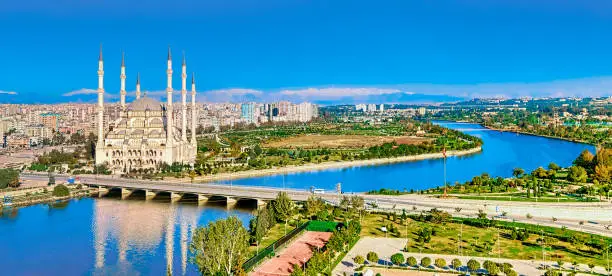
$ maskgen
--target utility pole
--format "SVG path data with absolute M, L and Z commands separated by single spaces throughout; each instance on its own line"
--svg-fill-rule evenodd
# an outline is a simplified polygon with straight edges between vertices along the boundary
M 498 258 L 501 258 L 501 250 L 500 243 L 501 245 L 500 238 L 500 230 L 501 229 L 497 228 L 497 236 L 498 252 Z
M 444 189 L 444 198 L 448 197 L 447 196 L 447 188 L 446 171 L 446 161 L 447 157 L 446 152 L 446 148 L 444 147 L 442 152 L 443 156 L 443 171 Z
M 540 230 L 540 239 L 542 251 L 542 261 L 544 265 L 545 260 L 545 256 L 544 243 L 543 234 L 543 230 Z

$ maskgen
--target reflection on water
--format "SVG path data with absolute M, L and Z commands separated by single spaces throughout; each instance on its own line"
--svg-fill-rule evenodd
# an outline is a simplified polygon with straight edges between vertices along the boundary
M 39 205 L 16 209 L 4 209 L 0 218 L 0 266 L 3 270 L 3 275 L 148 275 L 162 275 L 170 271 L 175 275 L 197 275 L 197 268 L 189 262 L 188 243 L 196 227 L 204 225 L 212 221 L 232 215 L 238 216 L 246 225 L 251 216 L 252 209 L 241 208 L 228 210 L 223 206 L 200 206 L 190 203 L 170 203 L 166 200 L 145 201 L 140 199 L 122 200 L 115 198 L 94 199 L 88 198 L 50 205 Z
M 175 275 L 197 275 L 197 268 L 189 262 L 188 243 L 195 228 L 230 215 L 237 215 L 246 226 L 252 209 L 236 209 L 228 210 L 223 206 L 199 206 L 194 203 L 170 204 L 168 198 L 161 197 L 157 200 L 145 202 L 143 194 L 132 194 L 132 200 L 120 200 L 120 195 L 110 192 L 110 198 L 98 199 L 77 199 L 62 203 L 44 204 L 17 209 L 5 209 L 0 212 L 0 275 L 163 275 L 169 270 Z M 448 178 L 450 182 L 467 180 L 485 171 L 494 176 L 509 176 L 513 168 L 521 167 L 528 171 L 552 162 L 565 166 L 569 165 L 583 149 L 595 150 L 593 146 L 540 137 L 484 130 L 481 126 L 470 124 L 447 124 L 454 129 L 469 128 L 468 133 L 481 137 L 484 141 L 483 152 L 467 156 L 449 158 L 447 162 Z M 235 180 L 234 184 L 308 188 L 316 184 L 318 188 L 334 189 L 336 183 L 342 182 L 343 191 L 365 191 L 384 187 L 398 189 L 418 189 L 442 185 L 442 160 L 436 159 L 376 166 L 368 166 L 289 174 L 285 176 L 269 176 L 249 179 Z

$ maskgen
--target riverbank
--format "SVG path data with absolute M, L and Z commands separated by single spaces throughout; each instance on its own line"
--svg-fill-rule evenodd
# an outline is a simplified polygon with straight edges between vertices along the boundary
M 61 197 L 53 196 L 52 193 L 54 186 L 49 186 L 47 187 L 36 187 L 0 192 L 0 209 L 12 207 L 21 207 L 45 203 L 49 203 L 68 200 L 75 198 L 90 197 L 95 190 L 96 189 L 84 187 L 78 189 L 70 186 L 70 195 Z M 11 198 L 10 203 L 3 202 L 5 198 Z
M 480 125 L 487 129 L 503 132 L 508 132 L 520 134 L 533 136 L 536 137 L 541 137 L 560 140 L 565 141 L 576 143 L 580 143 L 585 144 L 597 146 L 594 144 L 586 141 L 580 140 L 561 137 L 545 135 L 537 134 L 523 131 L 511 129 L 505 129 L 497 128 L 489 126 L 482 124 L 478 124 Z
M 224 180 L 250 178 L 271 175 L 275 175 L 293 173 L 325 170 L 330 169 L 365 166 L 370 166 L 423 160 L 443 158 L 443 153 L 430 153 L 426 154 L 375 159 L 351 161 L 331 162 L 327 162 L 315 164 L 310 164 L 299 166 L 293 166 L 279 167 L 267 169 L 245 171 L 229 173 L 224 173 L 212 175 L 202 176 L 194 178 L 194 182 L 212 182 Z M 452 151 L 447 151 L 447 156 L 463 156 L 477 153 L 483 151 L 481 146 L 466 150 Z

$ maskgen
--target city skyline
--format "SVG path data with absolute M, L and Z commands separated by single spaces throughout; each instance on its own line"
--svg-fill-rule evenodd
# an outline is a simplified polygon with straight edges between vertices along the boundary
M 165 49 L 169 44 L 177 57 L 184 51 L 200 85 L 199 101 L 224 102 L 272 101 L 287 100 L 295 102 L 308 101 L 321 104 L 372 102 L 430 102 L 455 101 L 473 97 L 568 96 L 608 96 L 612 94 L 612 68 L 607 61 L 612 58 L 608 50 L 612 42 L 606 35 L 612 24 L 612 14 L 605 11 L 609 4 L 603 1 L 584 3 L 577 1 L 527 3 L 523 1 L 443 1 L 438 5 L 408 1 L 384 1 L 380 3 L 333 1 L 262 1 L 180 1 L 170 6 L 159 1 L 109 1 L 85 4 L 68 1 L 50 6 L 43 1 L 31 0 L 2 4 L 0 23 L 12 26 L 6 29 L 5 38 L 12 43 L 0 44 L 0 56 L 4 63 L 0 70 L 0 103 L 95 102 L 95 77 L 90 70 L 96 63 L 99 44 L 103 44 L 106 59 L 107 93 L 109 101 L 118 101 L 121 52 L 125 50 L 127 67 L 127 91 L 133 97 L 137 72 L 141 74 L 142 90 L 153 96 L 163 91 L 163 70 L 157 70 L 165 61 Z

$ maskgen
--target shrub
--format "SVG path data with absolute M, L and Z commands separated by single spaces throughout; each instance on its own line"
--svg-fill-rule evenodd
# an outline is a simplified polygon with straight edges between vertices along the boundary
M 491 275 L 498 275 L 500 271 L 499 267 L 494 263 L 491 264 L 493 265 L 491 265 L 487 268 L 486 268 L 490 276 Z
M 366 257 L 369 263 L 378 263 L 379 258 L 376 252 L 369 252 Z
M 407 258 L 407 265 L 413 267 L 417 265 L 417 261 L 415 257 L 411 256 Z
M 363 256 L 359 255 L 355 256 L 354 259 L 355 263 L 360 264 L 364 264 L 365 260 Z
M 559 271 L 553 270 L 547 270 L 544 274 L 544 276 L 560 276 L 562 275 Z
M 480 263 L 477 261 L 473 259 L 470 259 L 467 264 L 468 269 L 471 271 L 476 271 L 476 270 L 480 269 Z
M 503 273 L 508 274 L 508 272 L 512 270 L 513 267 L 512 264 L 508 263 L 503 263 L 502 266 L 502 272 L 505 272 Z
M 455 270 L 459 270 L 462 265 L 462 262 L 458 259 L 456 258 L 451 261 L 451 263 L 452 265 Z
M 396 253 L 391 256 L 391 262 L 394 264 L 399 266 L 400 265 L 403 263 L 404 263 L 405 259 L 402 253 Z
M 293 266 L 293 270 L 290 275 L 291 276 L 303 276 L 304 274 L 301 267 L 297 264 L 294 264 Z
M 425 267 L 429 267 L 431 264 L 431 259 L 429 257 L 425 257 L 421 259 L 421 266 Z
M 511 269 L 503 273 L 507 274 L 505 275 L 508 276 L 518 276 L 518 273 L 515 271 Z
M 435 265 L 440 268 L 442 268 L 446 267 L 446 263 L 445 259 L 439 258 L 438 257 L 435 261 Z
M 66 186 L 62 184 L 59 184 L 55 186 L 52 193 L 53 196 L 58 197 L 68 196 L 70 195 L 70 191 L 69 190 Z

